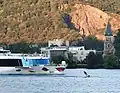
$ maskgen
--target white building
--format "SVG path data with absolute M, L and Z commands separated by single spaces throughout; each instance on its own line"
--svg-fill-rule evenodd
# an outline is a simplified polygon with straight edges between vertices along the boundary
M 61 39 L 54 39 L 56 40 L 48 41 L 48 47 L 55 46 L 61 47 L 62 46 L 69 46 L 69 41 L 65 41 Z
M 69 52 L 73 54 L 73 59 L 75 60 L 79 60 L 77 61 L 81 62 L 86 59 L 86 58 L 90 52 L 92 52 L 96 53 L 96 50 L 85 50 L 84 46 L 78 47 L 70 47 L 63 46 L 59 47 L 53 47 L 41 48 L 42 52 L 43 52 L 47 51 L 45 52 L 50 54 L 50 57 L 60 56 L 59 55 L 65 56 L 67 52 L 68 53 Z
M 69 41 L 63 41 L 61 38 L 60 40 L 56 39 L 57 40 L 49 41 L 48 43 L 48 47 L 44 48 L 41 48 L 41 53 L 46 54 L 47 56 L 47 54 L 51 56 L 49 57 L 53 57 L 61 55 L 64 56 L 66 55 L 67 56 L 66 54 L 69 52 L 73 54 L 73 59 L 77 60 L 77 61 L 81 62 L 86 59 L 86 58 L 90 52 L 94 52 L 96 55 L 96 50 L 85 50 L 84 46 L 77 47 L 75 46 L 69 46 Z
M 60 55 L 64 56 L 67 52 L 67 47 L 66 46 L 62 46 L 60 47 L 51 47 L 41 48 L 41 53 L 43 54 L 47 54 L 51 57 L 60 56 Z
M 69 47 L 69 52 L 71 52 L 72 53 L 74 58 L 81 62 L 81 61 L 85 60 L 88 55 L 90 52 L 94 52 L 96 55 L 96 50 L 85 50 L 84 46 L 80 46 L 82 47 Z

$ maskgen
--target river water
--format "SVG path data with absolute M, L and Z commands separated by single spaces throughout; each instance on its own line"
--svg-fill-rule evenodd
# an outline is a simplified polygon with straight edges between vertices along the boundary
M 120 70 L 115 70 L 97 69 L 84 69 L 91 77 L 87 78 L 86 79 L 82 69 L 66 69 L 65 74 L 66 75 L 54 75 L 50 76 L 46 75 L 38 75 L 40 76 L 32 75 L 27 76 L 19 75 L 1 75 L 0 78 L 0 93 L 120 93 Z

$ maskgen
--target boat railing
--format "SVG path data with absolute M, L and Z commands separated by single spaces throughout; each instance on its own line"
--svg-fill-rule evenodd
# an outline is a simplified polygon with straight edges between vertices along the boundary
M 0 53 L 0 56 L 13 56 L 17 57 L 15 56 L 19 57 L 23 57 L 21 56 L 26 57 L 49 57 L 47 55 L 41 54 L 21 54 L 17 53 L 19 54 L 15 53 Z
M 10 50 L 5 50 L 2 48 L 0 48 L 0 56 L 12 56 L 23 57 L 21 56 L 28 57 L 48 57 L 48 55 L 46 54 L 42 54 L 44 53 L 40 54 L 36 52 L 32 54 L 28 54 L 18 53 L 11 53 Z

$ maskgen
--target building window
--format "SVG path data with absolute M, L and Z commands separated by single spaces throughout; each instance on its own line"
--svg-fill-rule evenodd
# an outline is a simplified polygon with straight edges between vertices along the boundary
M 111 41 L 111 38 L 106 38 L 106 41 Z

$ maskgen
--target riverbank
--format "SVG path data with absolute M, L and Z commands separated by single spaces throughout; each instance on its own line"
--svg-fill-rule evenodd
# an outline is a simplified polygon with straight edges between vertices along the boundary
M 115 67 L 109 66 L 105 67 L 103 64 L 99 64 L 93 67 L 90 67 L 86 64 L 80 64 L 74 65 L 76 64 L 72 65 L 68 65 L 67 69 L 72 69 L 81 68 L 94 69 L 120 69 L 120 65 L 116 65 Z

